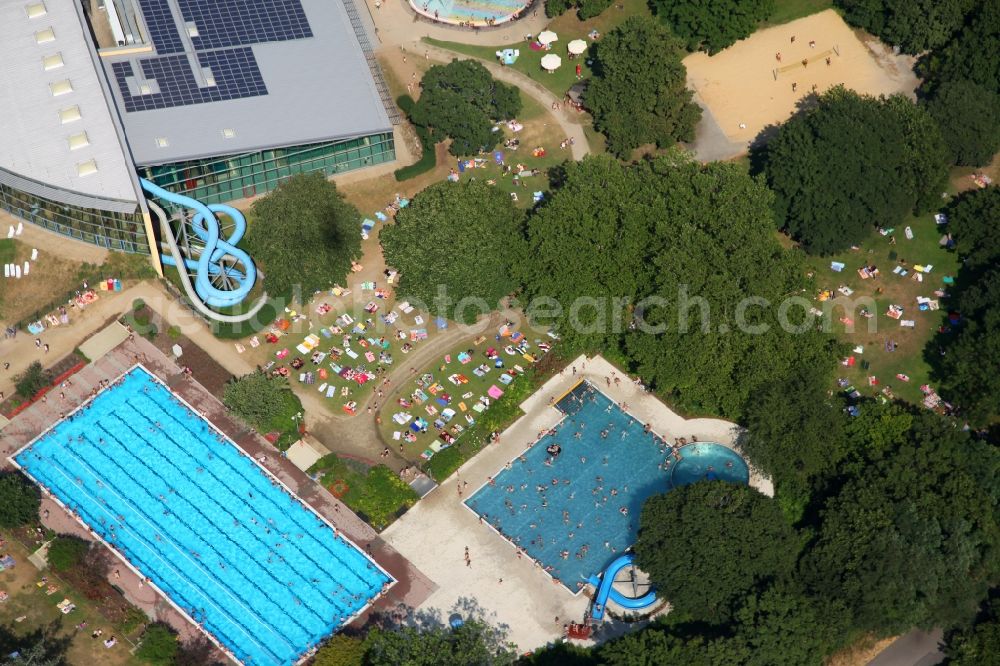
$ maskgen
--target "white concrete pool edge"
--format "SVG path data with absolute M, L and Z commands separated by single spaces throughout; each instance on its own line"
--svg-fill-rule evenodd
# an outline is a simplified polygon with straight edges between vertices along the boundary
M 61 423 L 88 406 L 101 395 L 116 386 L 120 380 L 139 368 L 187 409 L 207 424 L 210 428 L 255 465 L 268 477 L 333 531 L 385 575 L 389 582 L 384 588 L 355 613 L 342 622 L 330 635 L 334 635 L 362 615 L 394 586 L 399 582 L 362 548 L 295 493 L 291 489 L 197 409 L 171 388 L 153 372 L 140 363 L 134 363 L 115 378 L 61 418 L 51 423 L 28 442 L 7 457 L 12 465 L 40 488 L 91 535 L 107 548 L 133 572 L 183 617 L 197 627 L 210 641 L 233 661 L 242 666 L 246 663 L 241 661 L 210 632 L 181 607 L 163 590 L 131 563 L 125 555 L 96 532 L 56 495 L 17 462 L 16 457 L 31 447 Z M 319 647 L 313 647 L 303 653 L 294 663 L 298 665 L 304 663 L 314 655 Z

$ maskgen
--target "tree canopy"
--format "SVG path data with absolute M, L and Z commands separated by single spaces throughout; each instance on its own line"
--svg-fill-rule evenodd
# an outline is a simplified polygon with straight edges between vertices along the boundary
M 973 439 L 933 413 L 917 413 L 903 442 L 861 466 L 826 503 L 816 541 L 802 561 L 801 573 L 816 595 L 838 602 L 850 611 L 855 626 L 863 631 L 900 632 L 914 625 L 949 624 L 970 620 L 987 587 L 1000 573 L 1000 564 L 993 555 L 1000 539 L 996 498 L 1000 496 L 1000 453 L 990 446 Z
M 637 147 L 651 142 L 660 147 L 667 147 L 679 141 L 691 141 L 694 137 L 694 129 L 701 116 L 701 110 L 691 102 L 692 92 L 686 88 L 686 69 L 682 63 L 683 47 L 666 27 L 649 18 L 638 16 L 628 19 L 617 28 L 604 35 L 592 48 L 593 74 L 583 100 L 593 116 L 595 128 L 607 136 L 607 150 L 624 159 Z
M 872 33 L 891 45 L 898 45 L 905 53 L 916 54 L 945 45 L 962 26 L 968 13 L 977 4 L 975 0 L 837 0 L 836 4 L 844 9 L 847 21 Z
M 482 149 L 493 149 L 501 135 L 491 130 L 495 122 L 514 118 L 521 110 L 520 94 L 518 88 L 495 81 L 487 69 L 476 60 L 455 60 L 448 64 L 432 66 L 421 79 L 421 94 L 410 115 L 412 121 L 428 129 L 434 142 L 451 138 L 450 153 L 456 156 L 475 155 Z
M 278 419 L 287 418 L 301 409 L 301 404 L 290 388 L 286 378 L 278 376 L 271 376 L 259 370 L 230 381 L 225 387 L 222 400 L 225 406 L 248 424 L 262 431 L 270 430 Z
M 25 476 L 21 472 L 0 471 L 0 528 L 17 528 L 31 523 L 37 520 L 40 503 L 40 493 L 37 487 Z
M 963 80 L 941 84 L 927 104 L 928 111 L 938 124 L 949 151 L 952 164 L 968 166 L 982 166 L 988 164 L 1000 147 L 1000 94 L 973 82 Z
M 343 281 L 350 271 L 352 261 L 361 256 L 360 215 L 357 209 L 342 198 L 335 185 L 318 172 L 292 176 L 273 192 L 255 202 L 252 208 L 252 217 L 243 244 L 263 272 L 265 289 L 274 297 L 289 297 L 298 289 L 303 297 L 309 298 L 316 291 L 326 289 L 335 283 Z
M 923 78 L 922 90 L 926 93 L 931 93 L 943 83 L 964 80 L 970 81 L 996 93 L 1000 93 L 1000 0 L 984 0 L 974 3 L 974 9 L 966 19 L 966 23 L 950 41 L 923 56 L 918 63 L 918 72 Z
M 702 49 L 713 54 L 752 34 L 762 22 L 770 16 L 774 8 L 774 0 L 649 0 L 650 8 L 676 35 L 685 40 L 687 49 L 692 51 Z
M 785 297 L 802 289 L 799 257 L 782 249 L 774 234 L 770 195 L 762 180 L 749 177 L 738 165 L 715 163 L 703 166 L 677 153 L 626 167 L 608 157 L 592 157 L 566 166 L 548 202 L 528 218 L 528 242 L 532 254 L 522 269 L 530 316 L 538 322 L 556 325 L 564 348 L 573 351 L 606 350 L 623 357 L 643 380 L 661 395 L 691 411 L 737 417 L 756 390 L 787 375 L 791 367 L 806 363 L 822 370 L 833 363 L 826 337 L 802 327 L 804 309 L 798 306 L 781 310 Z
M 177 635 L 170 626 L 158 621 L 149 625 L 143 632 L 139 646 L 136 651 L 136 657 L 145 662 L 157 666 L 173 666 L 179 647 Z
M 577 10 L 577 15 L 580 20 L 586 20 L 597 16 L 611 5 L 612 0 L 546 0 L 545 7 L 546 16 L 551 17 L 555 17 L 561 15 L 570 9 L 575 7 Z
M 962 194 L 948 207 L 949 225 L 962 261 L 950 307 L 962 317 L 959 324 L 948 328 L 929 344 L 924 355 L 933 368 L 933 379 L 938 381 L 941 395 L 959 407 L 964 418 L 976 425 L 989 423 L 1000 414 L 1000 375 L 986 359 L 997 358 L 1000 350 L 1000 239 L 996 232 L 996 221 L 1000 219 L 1000 187 L 992 187 Z
M 800 366 L 784 382 L 771 384 L 758 391 L 748 405 L 746 419 L 748 434 L 741 447 L 754 465 L 772 477 L 779 500 L 795 520 L 800 517 L 817 484 L 834 471 L 835 467 L 848 453 L 841 406 L 828 396 L 829 373 L 818 372 L 814 367 Z
M 972 625 L 955 628 L 945 636 L 945 652 L 948 666 L 978 666 L 989 663 L 1000 654 L 1000 590 L 993 590 L 980 615 Z
M 837 87 L 820 96 L 815 107 L 788 120 L 763 150 L 767 179 L 776 196 L 776 210 L 779 224 L 810 253 L 827 254 L 841 251 L 861 241 L 876 226 L 895 227 L 908 212 L 920 212 L 934 202 L 946 179 L 947 151 L 937 125 L 925 111 L 900 95 L 877 99 Z
M 468 323 L 475 321 L 477 315 L 496 308 L 499 300 L 514 290 L 517 285 L 514 268 L 524 257 L 523 213 L 515 207 L 506 193 L 479 181 L 462 183 L 440 182 L 416 194 L 408 207 L 398 211 L 395 223 L 381 228 L 380 239 L 387 263 L 403 273 L 399 290 L 407 298 L 423 304 L 438 315 Z M 463 299 L 478 299 L 467 307 L 462 304 Z M 489 307 L 484 310 L 478 307 L 483 301 Z
M 378 628 L 369 633 L 366 642 L 367 651 L 365 663 L 369 666 L 398 666 L 402 664 L 409 666 L 502 666 L 517 661 L 514 646 L 508 642 L 504 631 L 478 619 L 469 619 L 457 628 L 438 626 L 426 626 L 420 627 L 406 626 L 393 630 Z
M 634 548 L 638 566 L 647 573 L 660 594 L 670 602 L 677 612 L 691 615 L 693 619 L 716 622 L 731 618 L 746 595 L 757 587 L 785 577 L 792 572 L 799 548 L 793 531 L 774 500 L 749 487 L 717 481 L 689 485 L 648 499 L 642 508 L 639 536 Z

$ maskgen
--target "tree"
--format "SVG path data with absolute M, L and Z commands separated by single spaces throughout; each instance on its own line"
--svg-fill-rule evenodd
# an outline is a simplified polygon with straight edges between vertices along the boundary
M 832 368 L 828 338 L 804 326 L 804 308 L 789 308 L 783 324 L 779 312 L 785 297 L 802 289 L 799 258 L 782 248 L 775 237 L 770 194 L 761 180 L 750 177 L 736 165 L 715 163 L 703 166 L 680 154 L 672 154 L 626 167 L 605 155 L 566 165 L 548 202 L 528 218 L 528 243 L 532 253 L 521 271 L 531 319 L 558 328 L 564 353 L 597 351 L 619 355 L 650 387 L 688 411 L 738 417 L 752 395 L 766 385 L 782 380 L 793 366 L 804 364 Z
M 15 377 L 15 388 L 18 394 L 24 398 L 29 399 L 33 398 L 37 393 L 51 384 L 51 374 L 37 361 L 33 361 L 23 372 Z
M 298 402 L 284 377 L 267 375 L 261 369 L 226 383 L 223 395 L 223 404 L 236 415 L 250 425 L 261 430 L 269 429 L 276 420 L 289 415 L 289 401 Z
M 903 51 L 910 54 L 918 54 L 929 49 L 934 49 L 946 45 L 962 27 L 967 15 L 976 4 L 975 0 L 837 0 L 837 4 L 844 9 L 847 21 L 874 34 L 890 44 L 900 46 Z
M 1000 600 L 997 596 L 997 590 L 993 590 L 980 615 L 971 626 L 956 628 L 947 633 L 945 639 L 945 652 L 949 666 L 978 666 L 995 661 L 1000 652 Z
M 160 622 L 156 622 L 147 626 L 142 635 L 139 646 L 135 654 L 138 659 L 155 666 L 173 666 L 179 647 L 177 635 L 170 626 Z
M 548 0 L 545 4 L 545 8 L 546 16 L 551 18 L 561 15 L 573 7 L 577 7 L 577 15 L 580 20 L 586 20 L 597 16 L 611 5 L 612 0 Z
M 307 297 L 345 279 L 353 261 L 361 256 L 360 213 L 341 196 L 335 185 L 318 172 L 293 176 L 268 195 L 255 202 L 252 208 L 253 215 L 243 242 L 246 249 L 262 269 L 264 286 L 273 297 L 290 297 L 297 289 Z
M 1000 0 L 984 0 L 974 3 L 974 9 L 966 19 L 966 25 L 947 43 L 923 56 L 918 63 L 917 71 L 924 80 L 921 89 L 925 94 L 932 94 L 936 88 L 945 83 L 963 80 L 971 81 L 1000 95 Z
M 521 110 L 520 94 L 517 88 L 495 81 L 485 67 L 475 60 L 456 60 L 446 65 L 435 65 L 426 72 L 421 81 L 421 95 L 411 113 L 413 123 L 427 128 L 436 142 L 450 137 L 452 141 L 449 151 L 456 156 L 475 155 L 481 150 L 489 150 L 496 146 L 500 134 L 492 131 L 495 122 L 514 118 Z
M 788 576 L 792 571 L 799 548 L 793 531 L 782 515 L 776 502 L 751 488 L 718 481 L 707 481 L 680 488 L 647 500 L 641 513 L 639 537 L 634 547 L 639 568 L 646 572 L 657 589 L 657 593 L 670 601 L 675 610 L 699 620 L 718 622 L 731 618 L 746 595 L 759 586 Z
M 957 248 L 962 258 L 961 282 L 972 283 L 979 279 L 984 273 L 993 268 L 1000 257 L 1000 237 L 996 232 L 996 222 L 1000 217 L 1000 187 L 994 186 L 983 189 L 967 192 L 957 196 L 947 210 L 949 229 L 955 238 Z
M 74 634 L 61 632 L 61 620 L 55 620 L 48 624 L 27 633 L 14 629 L 14 625 L 0 627 L 0 666 L 62 666 L 67 663 L 66 656 Z
M 895 227 L 909 211 L 919 212 L 933 203 L 946 178 L 947 152 L 938 128 L 926 111 L 901 96 L 877 99 L 837 87 L 820 96 L 815 107 L 787 121 L 763 150 L 767 179 L 776 196 L 776 209 L 779 225 L 803 245 L 807 252 L 824 255 L 836 252 L 858 243 L 876 226 Z
M 775 484 L 778 499 L 791 520 L 798 520 L 817 485 L 822 484 L 846 455 L 847 447 L 841 405 L 827 395 L 829 376 L 823 367 L 803 366 L 795 369 L 785 382 L 767 385 L 750 400 L 746 410 L 747 436 L 741 447 L 753 465 L 771 476 Z
M 830 652 L 849 625 L 849 619 L 842 610 L 810 597 L 795 585 L 778 585 L 766 589 L 758 594 L 748 596 L 736 616 L 737 635 L 748 648 L 748 659 L 742 663 L 748 666 L 770 666 L 774 664 L 812 664 L 818 666 L 824 662 L 824 656 Z
M 934 96 L 927 104 L 928 111 L 938 124 L 951 156 L 951 163 L 967 166 L 982 166 L 988 164 L 1000 147 L 1000 94 L 969 81 L 944 82 L 938 87 Z
M 90 549 L 90 543 L 73 535 L 59 535 L 50 542 L 47 557 L 48 564 L 57 572 L 64 572 L 74 568 L 81 564 Z
M 25 476 L 21 472 L 0 471 L 0 528 L 15 528 L 24 526 L 37 521 L 40 504 L 40 494 L 38 488 Z
M 970 620 L 987 587 L 998 580 L 1000 565 L 994 554 L 1000 538 L 995 498 L 1000 496 L 1000 451 L 974 439 L 934 413 L 915 412 L 913 422 L 904 442 L 849 476 L 837 493 L 826 502 L 815 542 L 801 562 L 800 575 L 813 594 L 848 610 L 857 631 L 898 632 L 913 626 L 949 626 Z
M 686 87 L 686 70 L 681 61 L 683 51 L 680 43 L 666 27 L 648 18 L 637 16 L 628 19 L 619 27 L 605 35 L 593 48 L 593 76 L 585 94 L 585 104 L 593 115 L 595 128 L 607 136 L 607 150 L 624 159 L 636 148 L 647 143 L 654 143 L 659 147 L 667 147 L 678 141 L 691 141 L 701 114 L 699 107 L 691 102 L 692 94 Z
M 364 642 L 359 639 L 341 634 L 333 635 L 320 649 L 312 662 L 313 666 L 363 666 L 366 652 Z
M 495 309 L 499 300 L 517 287 L 512 268 L 521 261 L 524 252 L 522 229 L 523 215 L 512 203 L 506 193 L 479 181 L 460 183 L 444 182 L 432 185 L 415 196 L 408 207 L 397 213 L 395 224 L 383 227 L 380 238 L 387 263 L 400 270 L 403 275 L 400 290 L 406 297 L 419 302 L 439 315 L 471 324 L 481 312 L 480 307 L 484 303 L 487 311 Z M 472 309 L 463 306 L 462 299 L 479 299 Z
M 427 626 L 419 627 L 407 626 L 392 630 L 377 628 L 370 632 L 366 640 L 366 665 L 371 666 L 456 666 L 499 666 L 516 662 L 515 646 L 506 641 L 506 632 L 477 619 L 469 619 L 456 628 L 437 626 Z
M 702 49 L 712 55 L 740 40 L 748 37 L 756 30 L 760 23 L 770 16 L 774 8 L 774 0 L 648 0 L 654 14 L 670 28 L 672 32 L 686 41 L 686 48 L 690 51 Z
M 174 660 L 174 666 L 223 666 L 215 657 L 216 653 L 216 647 L 205 635 L 199 635 L 179 644 Z M 315 662 L 318 666 L 320 662 Z
M 1000 413 L 1000 377 L 992 363 L 983 363 L 984 359 L 1000 358 L 1000 272 L 997 267 L 963 290 L 957 301 L 957 310 L 963 315 L 963 325 L 948 335 L 944 356 L 929 349 L 927 353 L 935 362 L 934 377 L 940 379 L 940 391 L 942 395 L 962 408 L 962 417 L 975 424 L 983 425 L 993 422 Z

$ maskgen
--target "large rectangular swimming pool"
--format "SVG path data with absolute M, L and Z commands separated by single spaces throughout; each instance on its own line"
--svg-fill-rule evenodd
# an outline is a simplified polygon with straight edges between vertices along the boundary
M 107 542 L 233 655 L 246 664 L 290 664 L 362 610 L 375 598 L 392 579 L 376 564 L 270 476 L 260 466 L 140 366 L 135 368 L 70 416 L 55 425 L 16 456 L 17 463 Z
M 599 575 L 615 558 L 633 545 L 637 536 L 641 507 L 647 498 L 702 479 L 715 479 L 746 484 L 750 475 L 746 463 L 734 450 L 717 443 L 696 443 L 681 447 L 674 456 L 667 432 L 661 438 L 586 381 L 581 383 L 554 406 L 565 414 L 562 420 L 467 499 L 467 506 L 543 566 L 548 573 L 574 592 L 581 589 L 590 575 Z M 558 445 L 560 452 L 553 457 L 547 449 Z

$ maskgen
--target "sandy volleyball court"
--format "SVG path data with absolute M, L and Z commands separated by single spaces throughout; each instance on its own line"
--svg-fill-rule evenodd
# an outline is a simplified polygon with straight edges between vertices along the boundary
M 872 37 L 864 37 L 848 26 L 836 12 L 828 10 L 790 23 L 756 32 L 750 37 L 711 57 L 703 53 L 694 53 L 683 60 L 688 72 L 688 87 L 695 91 L 729 140 L 747 145 L 768 125 L 781 123 L 790 117 L 801 100 L 814 92 L 822 92 L 838 83 L 862 93 L 875 95 L 897 93 L 912 94 L 919 82 L 912 70 L 913 58 L 894 55 L 890 49 Z

